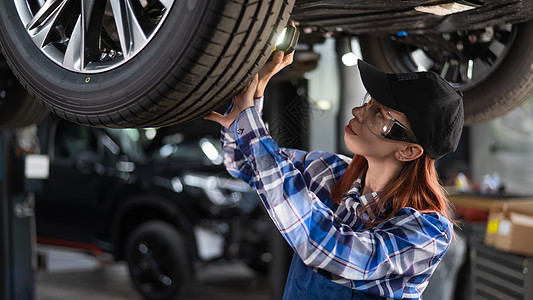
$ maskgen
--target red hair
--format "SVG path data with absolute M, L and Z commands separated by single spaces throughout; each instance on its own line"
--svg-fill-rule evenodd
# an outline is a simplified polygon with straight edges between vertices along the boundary
M 405 162 L 403 167 L 397 177 L 392 180 L 378 195 L 379 199 L 385 199 L 378 201 L 369 201 L 369 203 L 362 207 L 360 213 L 366 211 L 373 212 L 369 215 L 379 216 L 384 207 L 388 207 L 382 220 L 366 220 L 365 225 L 370 228 L 389 219 L 400 210 L 405 207 L 410 207 L 421 212 L 438 212 L 453 223 L 456 223 L 451 219 L 450 212 L 450 204 L 439 181 L 435 167 L 435 159 L 430 158 L 428 155 L 424 154 L 422 156 L 413 161 Z M 335 203 L 340 204 L 344 195 L 353 185 L 356 179 L 367 169 L 368 165 L 366 159 L 362 156 L 356 155 L 348 167 L 345 173 L 340 180 L 336 182 L 331 191 L 331 197 Z

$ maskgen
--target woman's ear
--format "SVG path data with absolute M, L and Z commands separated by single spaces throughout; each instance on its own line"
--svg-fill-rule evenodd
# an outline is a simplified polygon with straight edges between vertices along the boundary
M 408 145 L 399 149 L 395 154 L 397 159 L 401 161 L 411 161 L 416 159 L 422 155 L 424 151 L 422 147 L 423 146 L 421 146 L 417 144 L 408 144 Z

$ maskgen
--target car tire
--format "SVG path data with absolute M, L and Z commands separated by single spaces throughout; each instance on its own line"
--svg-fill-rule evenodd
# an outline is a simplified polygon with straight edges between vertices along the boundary
M 38 122 L 44 118 L 48 112 L 46 108 L 32 98 L 16 78 L 9 68 L 4 59 L 0 54 L 0 129 L 13 129 L 28 126 Z
M 29 33 L 42 27 L 32 27 L 31 12 L 23 11 L 31 9 L 31 5 L 14 5 L 25 1 L 0 1 L 0 40 L 3 52 L 17 77 L 34 97 L 57 115 L 74 122 L 89 126 L 123 128 L 128 127 L 160 127 L 184 122 L 204 115 L 220 106 L 246 85 L 267 60 L 274 46 L 276 35 L 287 23 L 295 0 L 248 1 L 244 0 L 229 1 L 209 0 L 172 1 L 167 0 L 156 3 L 173 3 L 170 9 L 162 10 L 166 14 L 155 34 L 145 37 L 146 45 L 133 56 L 126 59 L 126 51 L 114 51 L 113 55 L 99 45 L 97 49 L 102 52 L 92 56 L 91 64 L 104 67 L 89 70 L 87 65 L 78 61 L 67 64 L 68 43 L 76 39 L 63 36 L 55 40 L 59 29 L 62 36 L 71 31 L 76 32 L 76 26 L 61 30 L 80 14 L 74 4 L 58 1 L 60 14 L 70 14 L 54 19 L 54 28 L 42 43 Z M 121 56 L 123 62 L 113 67 L 103 68 Z M 140 4 L 135 0 L 123 1 L 113 1 L 109 3 L 128 3 L 134 6 Z M 83 52 L 83 62 L 89 61 L 89 52 Z M 49 51 L 51 45 L 59 49 L 67 48 L 64 53 L 57 50 Z M 52 61 L 58 55 L 63 64 Z M 41 47 L 36 47 L 50 40 L 54 42 Z M 79 49 L 87 49 L 88 45 L 82 44 Z M 43 18 L 38 21 L 45 23 L 48 19 Z M 108 43 L 117 47 L 120 43 Z
M 192 271 L 189 260 L 187 256 L 187 250 L 183 236 L 174 227 L 167 223 L 160 221 L 149 221 L 140 225 L 132 231 L 127 240 L 126 249 L 126 258 L 133 284 L 137 291 L 146 299 L 156 300 L 177 299 L 181 296 L 186 289 L 192 277 Z
M 464 96 L 465 126 L 493 119 L 517 107 L 530 98 L 533 93 L 533 69 L 529 66 L 533 65 L 533 25 L 533 21 L 515 25 L 515 31 L 514 40 L 506 45 L 503 54 L 488 75 L 478 82 L 463 88 L 461 86 L 455 87 L 463 92 Z M 386 72 L 402 72 L 417 71 L 417 66 L 411 55 L 416 49 L 405 50 L 410 46 L 402 45 L 388 37 L 364 35 L 360 37 L 359 41 L 363 58 L 365 60 Z

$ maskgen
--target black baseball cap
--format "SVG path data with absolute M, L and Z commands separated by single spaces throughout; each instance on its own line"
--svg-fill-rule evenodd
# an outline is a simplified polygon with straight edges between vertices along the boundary
M 464 123 L 464 114 L 462 94 L 454 90 L 452 86 L 435 72 L 415 72 L 388 74 L 363 61 L 358 59 L 358 65 L 363 84 L 370 95 L 381 104 L 405 114 L 419 143 L 430 157 L 437 159 L 455 150 L 459 142 Z

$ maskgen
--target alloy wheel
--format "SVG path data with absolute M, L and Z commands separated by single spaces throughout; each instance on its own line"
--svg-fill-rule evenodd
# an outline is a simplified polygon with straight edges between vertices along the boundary
M 116 68 L 130 60 L 144 48 L 158 31 L 174 4 L 174 0 L 110 0 L 104 1 L 94 0 L 14 0 L 18 15 L 33 43 L 50 59 L 60 66 L 68 70 L 86 74 L 103 72 Z
M 392 47 L 388 48 L 395 52 L 393 56 L 399 58 L 393 64 L 400 72 L 421 71 L 433 71 L 439 74 L 458 90 L 465 91 L 479 84 L 495 71 L 504 59 L 508 51 L 514 43 L 516 35 L 516 27 L 508 24 L 476 30 L 466 31 L 460 31 L 452 33 L 443 33 L 396 37 L 391 41 Z

